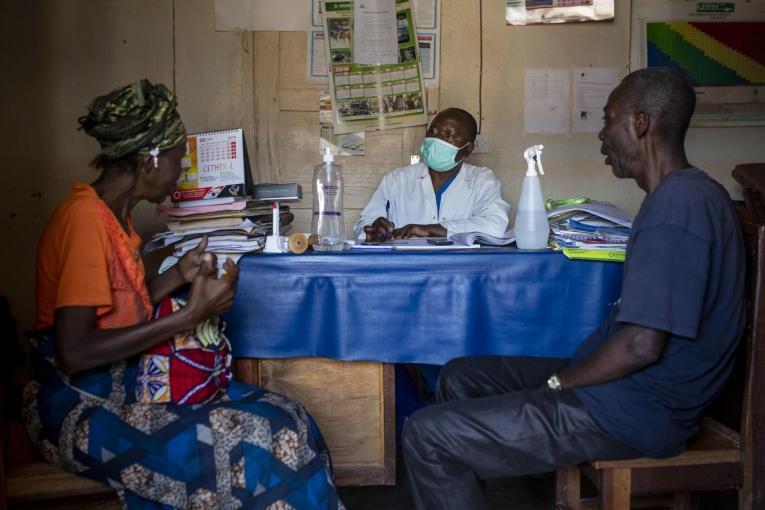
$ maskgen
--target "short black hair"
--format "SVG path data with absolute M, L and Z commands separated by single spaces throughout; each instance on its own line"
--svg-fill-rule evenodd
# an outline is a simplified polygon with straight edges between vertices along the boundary
M 437 117 L 441 115 L 448 114 L 459 118 L 464 123 L 470 137 L 471 142 L 475 141 L 477 134 L 477 123 L 474 117 L 468 112 L 459 108 L 450 107 L 438 112 Z
M 628 112 L 642 111 L 649 115 L 651 119 L 655 124 L 658 134 L 665 140 L 671 143 L 682 145 L 695 108 L 696 98 L 694 90 L 686 77 L 678 70 L 668 67 L 650 67 L 635 71 L 626 76 L 621 82 L 623 105 Z

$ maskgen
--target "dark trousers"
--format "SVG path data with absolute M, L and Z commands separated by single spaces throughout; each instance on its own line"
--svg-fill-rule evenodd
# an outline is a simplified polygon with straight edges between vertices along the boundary
M 417 509 L 443 510 L 448 509 L 477 510 L 486 509 L 482 488 L 482 480 L 548 472 L 594 459 L 605 460 L 637 457 L 642 455 L 601 429 L 572 390 L 554 391 L 546 387 L 547 377 L 567 366 L 569 359 L 491 356 L 462 358 L 449 362 L 442 371 L 438 381 L 437 396 L 438 403 L 420 410 L 409 419 L 404 428 L 402 447 L 408 475 Z

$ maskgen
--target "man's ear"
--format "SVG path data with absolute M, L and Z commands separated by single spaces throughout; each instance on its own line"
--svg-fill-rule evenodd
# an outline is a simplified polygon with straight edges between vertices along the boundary
M 465 154 L 464 158 L 467 158 L 475 149 L 475 141 L 470 141 L 464 148 Z
M 643 138 L 647 133 L 649 129 L 650 123 L 650 117 L 647 113 L 642 111 L 636 112 L 633 122 L 635 131 L 638 138 Z

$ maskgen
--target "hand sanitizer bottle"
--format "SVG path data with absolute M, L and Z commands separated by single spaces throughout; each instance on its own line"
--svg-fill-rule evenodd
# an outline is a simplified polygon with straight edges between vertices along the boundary
M 514 227 L 517 247 L 521 249 L 542 249 L 547 247 L 549 235 L 549 225 L 539 179 L 536 169 L 538 165 L 540 174 L 544 175 L 541 159 L 542 145 L 534 145 L 524 150 L 524 157 L 527 163 L 527 171 L 524 179 Z
M 323 157 L 323 163 L 315 167 L 313 177 L 313 207 L 312 234 L 318 237 L 317 241 L 312 248 L 317 251 L 340 251 L 344 248 L 345 236 L 345 229 L 343 217 L 343 182 L 342 167 L 334 163 L 333 156 L 329 147 L 326 147 Z

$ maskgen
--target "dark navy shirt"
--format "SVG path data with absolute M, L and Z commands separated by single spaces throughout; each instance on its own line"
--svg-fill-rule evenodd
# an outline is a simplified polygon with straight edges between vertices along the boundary
M 437 212 L 440 217 L 440 205 L 441 199 L 444 193 L 450 185 L 455 179 L 459 173 L 458 172 L 452 176 L 446 181 L 442 184 L 438 191 L 435 191 L 435 195 L 437 208 Z
M 744 328 L 746 311 L 744 297 L 745 254 L 737 218 L 726 190 L 701 170 L 691 168 L 669 172 L 645 199 L 633 225 L 627 249 L 621 298 L 612 308 L 610 316 L 600 329 L 583 342 L 574 355 L 572 363 L 577 364 L 626 322 L 668 332 L 670 336 L 665 351 L 659 361 L 624 378 L 598 385 L 576 388 L 576 392 L 596 421 L 607 431 L 648 456 L 659 457 L 671 456 L 684 450 L 687 441 L 697 433 L 702 411 L 719 392 L 732 370 L 735 350 Z

